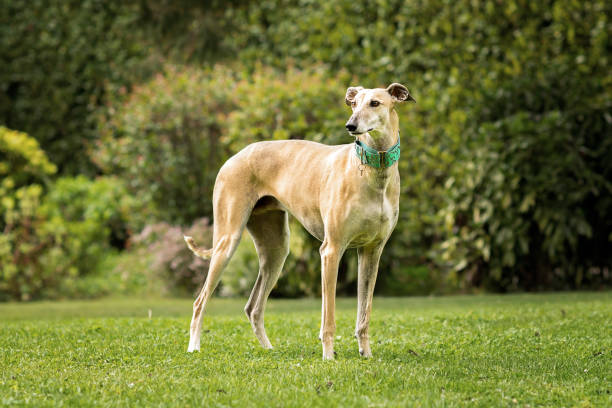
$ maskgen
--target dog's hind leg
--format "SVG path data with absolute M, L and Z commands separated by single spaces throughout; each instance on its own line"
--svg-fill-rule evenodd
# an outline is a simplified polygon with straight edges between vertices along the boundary
M 274 210 L 256 214 L 252 214 L 247 224 L 247 228 L 253 239 L 259 258 L 259 273 L 249 299 L 244 310 L 250 322 L 254 332 L 262 347 L 270 349 L 272 346 L 266 334 L 264 326 L 264 313 L 267 299 L 272 289 L 280 276 L 284 263 L 289 252 L 289 235 L 288 216 L 286 212 L 281 210 Z
M 223 270 L 226 266 L 234 252 L 239 242 L 247 220 L 253 207 L 253 203 L 238 195 L 224 194 L 215 194 L 214 207 L 215 212 L 213 246 L 212 255 L 206 280 L 200 292 L 193 305 L 193 314 L 190 326 L 190 338 L 188 351 L 192 352 L 200 349 L 200 341 L 202 318 L 206 305 L 218 284 Z

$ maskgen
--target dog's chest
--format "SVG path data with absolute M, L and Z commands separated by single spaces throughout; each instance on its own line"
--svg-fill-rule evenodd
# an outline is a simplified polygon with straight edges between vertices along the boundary
M 384 195 L 377 200 L 370 200 L 357 207 L 351 214 L 349 222 L 350 226 L 350 246 L 360 246 L 365 245 L 386 239 L 392 231 L 396 223 L 398 214 L 398 209 L 394 202 Z

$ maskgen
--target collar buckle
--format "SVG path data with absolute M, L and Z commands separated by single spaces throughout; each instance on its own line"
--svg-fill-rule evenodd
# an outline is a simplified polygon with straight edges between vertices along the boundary
M 386 160 L 385 162 L 386 154 L 389 152 L 385 151 L 379 151 L 378 154 L 379 154 L 380 168 L 385 168 L 386 166 Z

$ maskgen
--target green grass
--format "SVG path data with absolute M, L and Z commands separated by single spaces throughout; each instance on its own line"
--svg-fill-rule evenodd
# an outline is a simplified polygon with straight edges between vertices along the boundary
M 612 406 L 612 293 L 558 294 L 497 296 L 460 296 L 437 298 L 375 298 L 371 332 L 374 359 L 360 359 L 353 335 L 355 300 L 339 299 L 337 318 L 336 362 L 322 362 L 319 340 L 320 300 L 271 300 L 266 318 L 268 334 L 276 349 L 267 351 L 260 348 L 242 311 L 243 300 L 213 299 L 205 319 L 201 353 L 186 354 L 191 300 L 108 299 L 88 302 L 51 302 L 0 305 L 0 403 L 4 405 L 57 406 L 462 406 Z

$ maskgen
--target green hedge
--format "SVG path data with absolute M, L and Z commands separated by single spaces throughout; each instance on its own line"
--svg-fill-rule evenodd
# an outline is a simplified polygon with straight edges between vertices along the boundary
M 348 142 L 341 128 L 347 113 L 339 101 L 346 85 L 384 86 L 395 80 L 406 84 L 419 102 L 411 109 L 399 108 L 403 143 L 401 163 L 402 193 L 399 224 L 383 255 L 379 290 L 396 293 L 443 291 L 481 287 L 503 290 L 582 287 L 610 282 L 604 275 L 612 260 L 606 249 L 610 243 L 612 205 L 609 201 L 612 154 L 609 139 L 610 84 L 609 65 L 610 4 L 603 1 L 586 2 L 558 1 L 429 1 L 425 2 L 295 1 L 267 1 L 228 7 L 221 18 L 231 18 L 238 30 L 224 37 L 223 43 L 234 51 L 240 63 L 233 95 L 221 95 L 232 101 L 218 119 L 222 158 L 252 141 L 274 138 L 307 138 L 328 143 Z M 201 207 L 190 214 L 210 215 L 210 207 Z M 214 83 L 218 74 L 212 71 L 212 77 L 201 80 Z M 311 241 L 310 251 L 316 251 L 317 242 Z
M 0 81 L 2 88 L 0 95 L 0 122 L 11 128 L 24 131 L 37 139 L 52 161 L 57 164 L 62 172 L 75 173 L 92 170 L 86 153 L 87 143 L 96 138 L 94 112 L 104 102 L 107 92 L 114 92 L 139 75 L 137 71 L 147 51 L 141 41 L 137 41 L 133 24 L 139 18 L 138 5 L 112 0 L 42 0 L 24 1 L 2 0 L 0 4 L 0 62 Z
M 263 1 L 235 11 L 236 20 L 245 22 L 236 41 L 238 58 L 249 67 L 263 63 L 283 69 L 288 63 L 301 67 L 324 64 L 331 74 L 347 69 L 364 86 L 383 86 L 395 80 L 407 84 L 419 102 L 414 110 L 400 113 L 404 145 L 401 162 L 402 194 L 399 224 L 383 256 L 381 268 L 390 278 L 379 287 L 387 292 L 403 281 L 406 290 L 419 281 L 426 292 L 485 286 L 497 290 L 572 288 L 610 283 L 611 256 L 608 251 L 612 238 L 611 170 L 612 150 L 610 139 L 611 81 L 609 74 L 612 5 L 606 1 L 576 2 L 567 0 L 455 1 L 342 1 L 334 2 L 295 0 L 281 2 Z M 430 278 L 423 281 L 422 266 L 428 266 Z
M 329 143 L 349 142 L 342 127 L 349 112 L 341 102 L 347 85 L 384 86 L 393 81 L 406 84 L 419 103 L 399 108 L 402 136 L 400 219 L 382 259 L 378 290 L 388 293 L 425 293 L 484 288 L 504 290 L 598 286 L 610 284 L 612 229 L 612 173 L 610 45 L 612 4 L 605 1 L 578 2 L 570 0 L 512 0 L 354 1 L 297 0 L 214 3 L 208 9 L 188 0 L 175 3 L 151 0 L 129 5 L 97 0 L 59 2 L 38 0 L 34 2 L 5 2 L 1 10 L 0 47 L 5 70 L 0 73 L 5 92 L 0 94 L 0 123 L 32 133 L 62 172 L 94 171 L 91 160 L 102 173 L 121 176 L 130 192 L 146 207 L 124 222 L 134 226 L 159 220 L 185 225 L 202 216 L 212 216 L 210 199 L 217 170 L 225 159 L 250 142 L 263 139 L 304 138 Z M 290 260 L 279 294 L 318 293 L 318 242 L 300 234 L 300 250 Z M 51 174 L 19 172 L 15 188 L 5 181 L 2 188 L 23 189 L 23 203 L 36 208 L 45 195 Z M 190 63 L 189 67 L 169 67 L 132 90 L 129 85 L 159 65 L 142 63 L 146 55 L 153 59 L 160 55 Z M 340 270 L 340 288 L 354 290 L 354 259 L 349 256 Z M 248 248 L 238 253 L 241 265 L 251 273 L 254 258 Z M 108 102 L 103 114 L 97 109 Z

